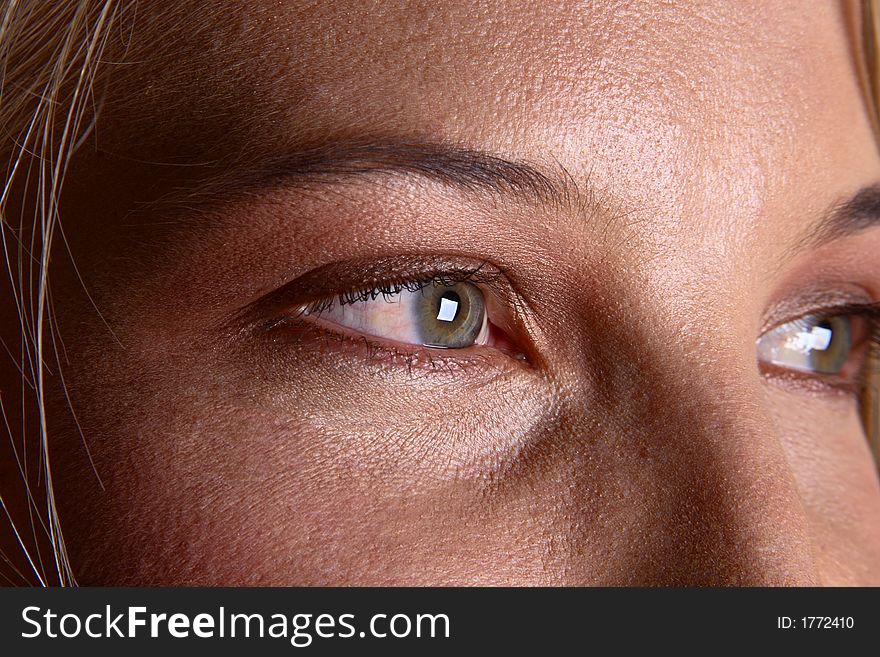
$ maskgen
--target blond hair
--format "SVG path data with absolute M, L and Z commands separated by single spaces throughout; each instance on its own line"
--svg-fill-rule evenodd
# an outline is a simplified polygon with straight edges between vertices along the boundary
M 41 474 L 44 479 L 45 503 L 38 502 L 27 473 L 25 435 L 19 449 L 8 422 L 4 422 L 26 493 L 33 543 L 21 527 L 17 527 L 1 496 L 0 504 L 32 572 L 40 584 L 74 585 L 76 581 L 69 562 L 55 502 L 44 399 L 47 352 L 46 344 L 55 340 L 50 314 L 48 267 L 58 228 L 58 200 L 68 162 L 93 125 L 100 99 L 96 98 L 98 65 L 117 12 L 117 0 L 81 0 L 77 2 L 47 2 L 43 0 L 6 0 L 0 26 L 0 126 L 5 136 L 0 152 L 6 163 L 0 200 L 0 241 L 9 276 L 8 282 L 19 317 L 21 329 L 21 370 L 23 390 L 29 390 L 35 402 L 31 411 L 38 418 Z M 22 195 L 23 188 L 36 204 L 32 224 L 8 216 L 6 211 L 11 194 Z M 52 559 L 48 567 L 42 556 L 36 534 L 43 530 L 51 546 Z M 5 421 L 7 416 L 0 397 L 0 410 Z M 31 578 L 15 571 L 23 579 L 30 582 Z

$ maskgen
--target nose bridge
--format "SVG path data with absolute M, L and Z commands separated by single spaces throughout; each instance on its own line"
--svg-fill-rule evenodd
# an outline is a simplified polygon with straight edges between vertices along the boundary
M 685 338 L 631 335 L 616 342 L 615 357 L 603 360 L 591 400 L 579 400 L 581 411 L 572 411 L 567 431 L 579 454 L 590 455 L 573 474 L 576 484 L 571 492 L 578 520 L 572 527 L 573 579 L 596 581 L 595 573 L 577 572 L 577 555 L 588 552 L 588 545 L 611 545 L 609 581 L 648 584 L 715 585 L 792 585 L 817 583 L 807 517 L 782 445 L 761 403 L 760 383 L 752 380 L 734 345 L 714 353 L 711 360 L 694 356 L 700 345 L 688 345 Z

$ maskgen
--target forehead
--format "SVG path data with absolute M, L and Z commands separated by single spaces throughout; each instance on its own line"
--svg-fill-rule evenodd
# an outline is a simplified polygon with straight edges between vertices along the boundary
M 161 5 L 140 6 L 132 21 L 133 45 L 128 59 L 152 68 L 151 92 L 162 93 L 159 85 L 206 92 L 217 86 L 215 97 L 231 102 L 257 100 L 285 117 L 315 119 L 312 110 L 331 110 L 339 126 L 396 121 L 429 130 L 453 130 L 494 118 L 496 131 L 511 135 L 525 131 L 522 123 L 550 123 L 567 116 L 555 132 L 565 132 L 634 112 L 684 126 L 690 121 L 756 111 L 768 119 L 785 110 L 767 102 L 802 108 L 807 115 L 826 104 L 828 92 L 839 92 L 855 78 L 848 12 L 838 3 L 814 3 L 807 12 L 802 3 L 629 3 L 517 2 L 395 3 L 347 2 L 322 3 L 262 1 L 201 12 L 180 2 L 173 10 Z
M 876 155 L 858 74 L 852 6 L 838 3 L 754 2 L 577 3 L 573 2 L 371 2 L 297 3 L 264 1 L 229 5 L 208 13 L 181 3 L 174 8 L 141 4 L 131 29 L 132 38 L 102 119 L 104 142 L 152 160 L 195 161 L 209 157 L 259 158 L 318 141 L 362 135 L 399 135 L 453 142 L 535 162 L 560 164 L 576 179 L 610 189 L 626 206 L 656 209 L 652 231 L 658 235 L 697 221 L 741 224 L 743 233 L 766 217 L 796 216 L 817 211 L 869 181 Z M 716 212 L 719 207 L 737 207 L 738 216 Z
M 781 3 L 458 2 L 452 3 L 372 2 L 297 3 L 264 1 L 229 5 L 207 13 L 180 3 L 173 10 L 163 3 L 139 5 L 127 58 L 135 67 L 120 66 L 117 75 L 140 77 L 118 101 L 128 109 L 127 130 L 140 119 L 155 131 L 153 116 L 163 116 L 176 148 L 204 152 L 223 133 L 225 146 L 270 143 L 292 146 L 319 133 L 400 132 L 469 143 L 533 159 L 559 159 L 573 172 L 601 169 L 618 180 L 634 169 L 663 168 L 669 180 L 711 151 L 715 160 L 740 154 L 746 142 L 759 144 L 762 156 L 780 159 L 796 154 L 804 132 L 812 140 L 839 137 L 821 126 L 867 126 L 855 68 L 849 12 L 839 3 Z

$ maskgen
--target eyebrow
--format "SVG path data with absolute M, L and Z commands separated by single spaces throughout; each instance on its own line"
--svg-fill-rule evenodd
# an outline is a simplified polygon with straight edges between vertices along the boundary
M 349 179 L 379 175 L 415 177 L 438 182 L 464 192 L 513 196 L 523 201 L 542 206 L 574 206 L 584 208 L 592 198 L 560 164 L 558 171 L 548 172 L 531 163 L 511 160 L 497 155 L 453 144 L 401 139 L 372 139 L 368 140 L 335 141 L 301 149 L 291 153 L 237 166 L 225 167 L 216 175 L 211 175 L 183 194 L 185 200 L 220 197 L 251 192 L 255 189 L 280 186 L 299 187 L 339 184 Z M 183 200 L 176 193 L 169 201 Z
M 850 198 L 839 202 L 832 206 L 822 219 L 809 231 L 805 239 L 799 244 L 799 248 L 810 247 L 815 248 L 845 237 L 850 236 L 871 228 L 880 226 L 880 184 L 875 184 L 863 188 Z

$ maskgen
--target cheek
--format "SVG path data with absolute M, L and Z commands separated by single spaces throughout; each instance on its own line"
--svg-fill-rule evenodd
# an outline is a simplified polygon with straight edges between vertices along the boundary
M 548 529 L 540 529 L 536 515 L 552 516 L 552 508 L 537 510 L 526 495 L 492 506 L 486 492 L 495 474 L 511 461 L 549 411 L 537 389 L 497 371 L 466 388 L 450 374 L 380 374 L 347 355 L 295 355 L 271 359 L 272 367 L 258 367 L 240 351 L 207 349 L 186 330 L 179 336 L 134 322 L 119 334 L 125 346 L 70 344 L 72 364 L 66 372 L 79 422 L 104 489 L 98 485 L 76 427 L 68 421 L 61 389 L 53 391 L 56 484 L 67 541 L 81 584 L 357 584 L 547 582 Z
M 825 585 L 850 585 L 872 581 L 876 584 L 880 567 L 880 489 L 873 458 L 852 401 L 847 398 L 830 402 L 775 390 L 769 393 L 769 402 L 777 419 L 780 435 L 809 518 L 815 554 Z
M 121 451 L 101 445 L 99 466 L 106 491 L 86 490 L 87 471 L 67 467 L 57 484 L 71 554 L 82 584 L 137 584 L 274 585 L 360 584 L 364 585 L 546 582 L 551 573 L 541 568 L 549 548 L 548 531 L 527 497 L 496 507 L 485 503 L 484 482 L 468 480 L 446 481 L 442 486 L 427 484 L 396 462 L 360 462 L 332 457 L 335 447 L 330 441 L 348 437 L 361 440 L 370 436 L 342 436 L 336 428 L 330 434 L 291 422 L 281 425 L 257 421 L 212 428 L 203 420 L 199 434 L 190 426 L 153 423 L 146 432 L 129 425 L 146 445 Z M 202 449 L 177 449 L 170 443 L 177 439 L 204 443 Z M 384 436 L 393 445 L 418 436 L 401 434 Z M 121 435 L 104 433 L 105 439 L 115 441 Z M 539 510 L 544 519 L 553 512 L 549 508 Z

